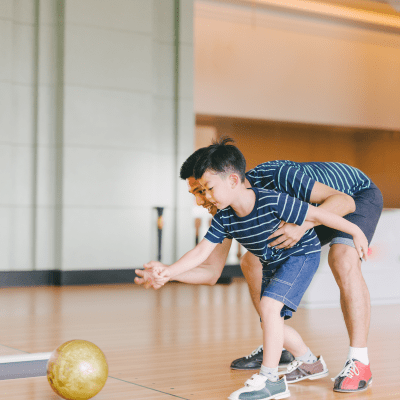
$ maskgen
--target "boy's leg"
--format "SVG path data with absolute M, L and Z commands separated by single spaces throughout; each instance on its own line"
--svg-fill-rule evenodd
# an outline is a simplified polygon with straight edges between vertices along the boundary
M 291 256 L 285 259 L 273 268 L 263 268 L 262 286 L 261 290 L 262 298 L 260 302 L 260 312 L 262 321 L 264 354 L 260 374 L 256 374 L 245 383 L 245 387 L 231 394 L 229 400 L 250 399 L 254 400 L 261 399 L 279 399 L 291 396 L 287 386 L 286 376 L 278 380 L 278 368 L 280 353 L 284 339 L 284 319 L 290 318 L 296 310 L 318 267 L 320 259 L 320 252 L 297 256 Z
M 258 257 L 251 253 L 247 251 L 243 256 L 240 261 L 240 265 L 244 276 L 247 282 L 249 289 L 250 296 L 254 306 L 258 314 L 260 315 L 260 297 L 262 281 L 262 265 Z
M 258 257 L 247 251 L 242 258 L 240 263 L 243 274 L 248 284 L 250 295 L 254 306 L 258 314 L 260 315 L 260 296 L 262 281 L 262 265 Z M 263 347 L 261 345 L 249 355 L 234 360 L 231 364 L 231 369 L 248 370 L 260 370 L 263 357 Z M 285 349 L 281 353 L 279 365 L 281 367 L 285 367 L 291 363 L 294 359 L 293 355 Z
M 298 332 L 293 328 L 285 324 L 284 327 L 284 346 L 296 357 L 300 357 L 308 351 L 308 347 L 306 345 Z
M 269 368 L 276 368 L 276 373 L 277 371 L 284 340 L 284 320 L 281 316 L 281 311 L 284 305 L 283 303 L 267 296 L 263 296 L 260 303 L 261 319 L 261 323 L 263 331 L 263 349 L 264 347 L 263 361 L 262 365 Z
M 284 321 L 281 315 L 281 311 L 284 305 L 282 302 L 269 297 L 263 297 L 260 303 L 260 311 L 262 320 L 264 355 L 262 364 L 260 374 L 254 374 L 251 379 L 247 380 L 244 387 L 236 391 L 229 396 L 229 400 L 249 399 L 253 400 L 274 399 L 282 399 L 290 396 L 290 392 L 287 385 L 285 376 L 279 380 L 278 371 L 278 365 L 284 338 Z
M 289 365 L 286 372 L 285 371 L 287 383 L 295 383 L 307 379 L 313 380 L 322 378 L 328 375 L 329 372 L 322 356 L 316 357 L 306 345 L 297 331 L 289 326 L 285 325 L 284 328 L 284 346 L 295 356 L 295 360 Z

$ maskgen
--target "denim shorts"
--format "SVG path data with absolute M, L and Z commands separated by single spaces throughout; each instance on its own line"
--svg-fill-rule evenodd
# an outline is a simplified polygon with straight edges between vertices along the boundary
M 352 196 L 356 205 L 356 211 L 343 217 L 358 226 L 365 234 L 370 245 L 373 236 L 383 208 L 383 198 L 379 189 L 372 181 L 370 188 L 361 191 Z M 354 247 L 352 236 L 346 233 L 339 231 L 321 225 L 314 228 L 322 245 L 329 243 L 332 245 L 338 243 L 342 243 Z
M 285 303 L 281 311 L 281 315 L 284 319 L 288 319 L 292 317 L 292 312 L 296 311 L 298 306 L 316 271 L 319 265 L 320 259 L 320 252 L 305 255 L 291 256 L 286 259 L 274 269 L 270 269 L 266 266 L 263 267 L 263 273 L 261 293 L 261 297 L 266 296 Z

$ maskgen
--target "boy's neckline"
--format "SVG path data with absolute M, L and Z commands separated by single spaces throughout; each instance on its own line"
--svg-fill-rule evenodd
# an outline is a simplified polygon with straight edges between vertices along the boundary
M 252 216 L 256 213 L 258 200 L 259 196 L 258 190 L 255 190 L 257 189 L 250 187 L 252 188 L 247 188 L 247 190 L 251 190 L 254 192 L 255 196 L 254 204 L 252 209 L 250 213 L 241 217 L 237 214 L 235 210 L 230 206 L 230 207 L 235 215 L 235 217 L 239 220 L 247 219 L 248 217 Z

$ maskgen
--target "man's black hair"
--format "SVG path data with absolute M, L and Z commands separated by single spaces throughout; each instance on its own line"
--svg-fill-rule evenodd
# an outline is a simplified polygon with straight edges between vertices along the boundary
M 194 167 L 197 161 L 201 156 L 206 149 L 205 147 L 204 147 L 197 150 L 186 159 L 186 160 L 182 165 L 180 171 L 180 179 L 185 180 L 189 178 L 194 176 Z
M 202 152 L 196 162 L 194 168 L 194 175 L 195 179 L 200 179 L 207 170 L 211 170 L 215 172 L 225 173 L 234 172 L 238 174 L 243 184 L 245 180 L 246 160 L 240 150 L 235 146 L 228 143 L 234 143 L 233 139 L 227 137 L 223 137 L 216 141 L 215 141 Z

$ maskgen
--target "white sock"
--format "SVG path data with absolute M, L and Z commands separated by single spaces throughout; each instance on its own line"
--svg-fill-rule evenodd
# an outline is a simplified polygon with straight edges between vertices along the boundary
M 368 349 L 367 347 L 363 348 L 355 348 L 350 346 L 349 348 L 348 359 L 355 359 L 366 365 L 370 364 L 369 363 L 368 353 Z
M 274 368 L 265 367 L 262 363 L 261 367 L 260 374 L 266 377 L 271 381 L 277 381 L 279 377 L 278 374 L 278 367 Z
M 317 361 L 317 357 L 313 354 L 309 348 L 308 347 L 308 351 L 303 355 L 295 358 L 297 361 L 301 361 L 308 364 L 314 363 Z

